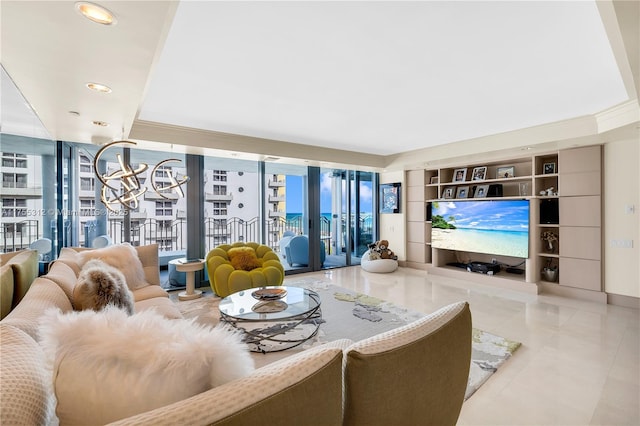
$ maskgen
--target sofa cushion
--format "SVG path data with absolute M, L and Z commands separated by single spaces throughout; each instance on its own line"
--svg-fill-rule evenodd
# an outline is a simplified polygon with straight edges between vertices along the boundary
M 14 278 L 12 266 L 5 264 L 0 267 L 0 319 L 4 318 L 11 310 L 14 290 Z
M 154 426 L 159 424 L 170 425 L 210 425 L 223 426 L 266 425 L 285 426 L 295 424 L 340 425 L 342 420 L 342 373 L 343 349 L 349 346 L 351 341 L 343 339 L 310 348 L 255 370 L 251 375 L 212 389 L 183 401 L 113 423 L 111 426 Z M 201 409 L 210 405 L 215 401 L 215 409 Z
M 65 262 L 54 262 L 47 274 L 46 277 L 57 284 L 64 292 L 73 304 L 73 293 L 77 278 L 76 272 Z
M 136 302 L 148 299 L 160 297 L 166 298 L 170 297 L 166 290 L 161 287 L 157 285 L 148 285 L 137 289 L 133 291 L 134 299 Z
M 13 267 L 14 285 L 13 299 L 12 306 L 15 307 L 22 300 L 33 281 L 38 275 L 38 255 L 36 250 L 20 250 L 5 263 Z
M 55 395 L 57 399 L 56 411 L 61 424 L 103 424 L 173 403 L 249 374 L 253 369 L 253 360 L 239 334 L 221 326 L 216 328 L 206 327 L 187 320 L 169 320 L 152 311 L 144 311 L 128 316 L 124 311 L 111 307 L 99 312 L 89 311 L 62 313 L 55 310 L 46 311 L 41 322 L 41 343 L 53 372 Z
M 12 310 L 1 322 L 17 327 L 35 339 L 38 335 L 39 320 L 42 314 L 48 309 L 55 306 L 65 312 L 73 309 L 69 299 L 61 288 L 57 284 L 43 276 L 36 279 L 32 284 L 29 290 L 21 303 Z
M 135 248 L 129 244 L 124 243 L 122 244 L 109 246 L 104 248 L 92 250 L 86 250 L 78 253 L 78 265 L 82 267 L 86 262 L 92 259 L 99 259 L 108 264 L 119 269 L 125 277 L 128 286 L 132 291 L 149 284 L 145 280 L 144 268 Z
M 180 319 L 184 318 L 182 314 L 174 302 L 167 297 L 154 297 L 138 301 L 135 302 L 135 311 L 140 312 L 150 310 L 154 311 L 166 318 L 171 319 Z M 156 286 L 149 286 L 152 287 L 160 288 Z
M 0 424 L 5 425 L 41 425 L 50 424 L 53 412 L 52 408 L 54 403 L 51 388 L 47 384 L 51 384 L 50 373 L 45 370 L 45 360 L 43 351 L 35 340 L 22 331 L 3 322 L 0 326 L 0 383 Z
M 234 269 L 248 271 L 252 270 L 261 266 L 261 263 L 258 258 L 254 249 L 250 247 L 234 247 L 228 251 L 228 255 L 231 263 Z
M 160 286 L 159 261 L 159 257 L 158 244 L 151 244 L 147 245 L 134 247 L 143 266 L 145 278 L 148 284 Z

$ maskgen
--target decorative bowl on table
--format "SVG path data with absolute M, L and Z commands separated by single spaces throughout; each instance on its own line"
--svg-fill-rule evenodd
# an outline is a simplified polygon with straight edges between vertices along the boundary
M 286 302 L 279 300 L 265 300 L 257 302 L 252 308 L 252 311 L 258 313 L 273 313 L 280 312 L 285 310 L 289 307 Z
M 263 288 L 256 290 L 251 293 L 252 297 L 258 300 L 277 300 L 282 298 L 287 295 L 287 290 L 283 288 L 278 287 L 276 288 Z

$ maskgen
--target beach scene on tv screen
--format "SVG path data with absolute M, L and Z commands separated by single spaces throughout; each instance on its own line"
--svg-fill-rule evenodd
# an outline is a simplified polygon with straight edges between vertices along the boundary
M 529 200 L 505 200 L 495 201 L 485 200 L 483 201 L 442 201 L 432 203 L 432 247 L 443 249 L 527 258 L 529 242 Z

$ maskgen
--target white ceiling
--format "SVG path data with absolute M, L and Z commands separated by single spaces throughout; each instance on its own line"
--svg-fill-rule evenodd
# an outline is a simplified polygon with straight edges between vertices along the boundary
M 244 2 L 188 1 L 184 2 L 128 1 L 99 2 L 116 14 L 118 24 L 109 28 L 89 22 L 75 12 L 73 1 L 2 1 L 2 64 L 32 107 L 53 139 L 97 143 L 129 136 L 130 130 L 145 125 L 170 125 L 385 156 L 595 114 L 637 97 L 633 81 L 628 78 L 630 64 L 622 51 L 611 43 L 612 29 L 605 26 L 595 1 L 470 2 Z M 91 92 L 82 85 L 91 80 L 112 86 L 110 95 Z M 9 122 L 16 118 L 2 112 L 3 130 L 20 127 Z M 106 129 L 91 125 L 92 119 L 110 122 Z M 5 100 L 3 83 L 3 111 L 11 108 Z M 637 19 L 629 20 L 637 28 Z

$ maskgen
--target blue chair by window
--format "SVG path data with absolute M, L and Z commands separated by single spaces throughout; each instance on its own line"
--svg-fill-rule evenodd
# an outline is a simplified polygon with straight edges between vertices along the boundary
M 110 237 L 107 235 L 101 235 L 92 240 L 92 247 L 95 248 L 103 248 L 112 245 L 112 241 Z
M 293 236 L 285 248 L 286 258 L 289 266 L 299 265 L 300 266 L 308 266 L 309 262 L 309 243 L 308 236 L 305 235 Z M 320 244 L 320 255 L 321 265 L 323 265 L 326 257 L 325 243 L 321 241 Z

